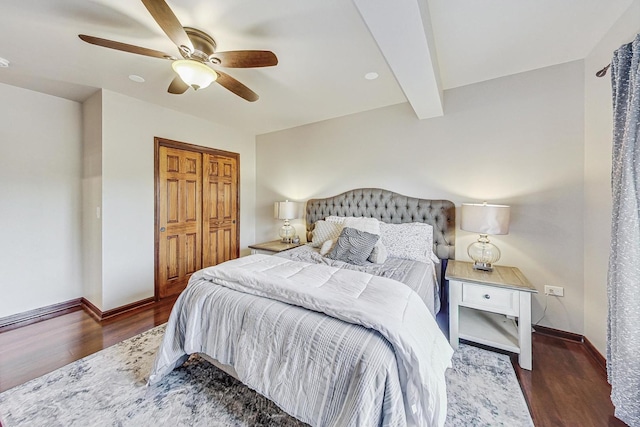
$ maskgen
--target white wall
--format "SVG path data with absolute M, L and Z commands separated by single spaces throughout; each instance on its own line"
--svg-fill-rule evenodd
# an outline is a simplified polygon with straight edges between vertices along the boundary
M 583 223 L 582 218 L 584 151 L 584 129 L 583 62 L 579 61 L 445 91 L 445 117 L 419 121 L 407 103 L 264 135 L 257 136 L 257 214 L 256 239 L 262 241 L 275 238 L 280 224 L 272 218 L 272 202 L 286 198 L 303 201 L 309 198 L 329 196 L 357 187 L 379 187 L 416 197 L 450 199 L 456 203 L 487 200 L 512 205 L 511 234 L 491 239 L 502 249 L 501 264 L 518 266 L 540 292 L 533 302 L 533 320 L 541 316 L 545 300 L 543 290 L 545 283 L 565 287 L 565 298 L 550 298 L 546 318 L 539 324 L 577 333 L 583 333 Z M 466 248 L 477 236 L 457 229 L 456 259 L 467 259 Z M 302 236 L 302 221 L 297 221 Z
M 104 312 L 154 295 L 154 136 L 240 153 L 240 245 L 244 254 L 247 246 L 254 242 L 255 180 L 255 139 L 253 135 L 108 91 L 98 92 L 82 104 L 6 85 L 0 83 L 0 96 L 8 107 L 2 109 L 0 133 L 0 216 L 7 225 L 0 247 L 3 276 L 0 287 L 0 318 L 84 296 Z M 100 219 L 95 209 L 100 207 Z
M 627 11 L 593 50 L 585 60 L 585 163 L 584 230 L 585 242 L 584 255 L 585 263 L 584 334 L 602 354 L 606 354 L 607 314 L 607 275 L 610 240 L 611 216 L 611 192 L 612 114 L 611 71 L 603 78 L 597 78 L 594 73 L 611 61 L 613 51 L 622 45 L 631 41 L 640 30 L 640 0 L 635 0 Z
M 102 311 L 107 310 L 153 296 L 154 290 L 154 137 L 160 137 L 192 144 L 240 153 L 240 244 L 246 254 L 246 247 L 254 242 L 255 182 L 255 137 L 251 134 L 151 104 L 113 92 L 102 90 L 102 264 L 103 284 Z
M 0 281 L 0 318 L 81 297 L 81 183 L 81 130 L 82 110 L 78 103 L 0 83 L 0 98 L 2 102 L 0 117 L 0 217 L 4 228 L 0 242 L 0 254 L 2 277 Z
M 102 92 L 98 91 L 83 103 L 83 127 L 82 174 L 82 272 L 83 296 L 97 307 L 102 309 L 102 223 L 101 219 L 102 215 Z

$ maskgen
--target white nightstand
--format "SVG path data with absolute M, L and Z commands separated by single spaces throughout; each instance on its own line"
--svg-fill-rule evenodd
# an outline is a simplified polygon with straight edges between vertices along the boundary
M 494 270 L 490 272 L 474 270 L 471 262 L 449 260 L 444 278 L 449 279 L 449 315 L 450 343 L 455 350 L 458 346 L 459 338 L 519 354 L 519 364 L 523 369 L 532 370 L 531 322 L 531 294 L 538 292 L 516 267 L 494 266 Z
M 276 240 L 272 241 L 263 243 L 250 245 L 248 246 L 251 250 L 251 254 L 265 254 L 270 255 L 298 247 L 299 246 L 303 245 L 303 243 L 284 243 L 280 240 Z

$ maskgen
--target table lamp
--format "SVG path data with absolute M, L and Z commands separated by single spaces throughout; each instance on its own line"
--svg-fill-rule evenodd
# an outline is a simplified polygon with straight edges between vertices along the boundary
M 297 218 L 298 210 L 298 204 L 287 200 L 283 202 L 275 202 L 274 207 L 274 217 L 277 219 L 284 220 L 284 224 L 280 229 L 279 233 L 283 243 L 291 243 L 296 233 L 295 228 L 288 222 L 292 219 Z
M 505 205 L 494 205 L 485 203 L 479 204 L 463 203 L 461 213 L 461 229 L 467 231 L 479 233 L 480 235 L 477 241 L 470 244 L 467 250 L 468 255 L 474 262 L 473 268 L 477 270 L 489 271 L 493 270 L 492 264 L 498 261 L 501 255 L 500 250 L 488 240 L 488 235 L 504 235 L 508 234 L 510 217 L 510 207 Z

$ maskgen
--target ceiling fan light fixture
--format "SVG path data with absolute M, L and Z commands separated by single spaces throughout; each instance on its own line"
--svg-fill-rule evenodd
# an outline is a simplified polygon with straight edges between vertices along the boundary
M 201 89 L 207 87 L 219 77 L 216 72 L 208 66 L 198 61 L 185 59 L 187 60 L 177 60 L 172 63 L 173 70 L 178 74 L 185 84 L 189 85 L 195 90 Z

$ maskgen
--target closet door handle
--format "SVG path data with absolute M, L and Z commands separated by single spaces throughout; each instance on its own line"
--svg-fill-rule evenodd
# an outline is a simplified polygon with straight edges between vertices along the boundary
M 488 294 L 484 294 L 483 296 L 485 299 L 489 299 L 492 297 Z
M 165 232 L 166 231 L 165 227 L 161 227 L 160 230 L 160 232 Z

